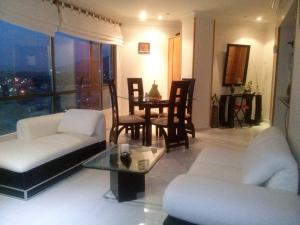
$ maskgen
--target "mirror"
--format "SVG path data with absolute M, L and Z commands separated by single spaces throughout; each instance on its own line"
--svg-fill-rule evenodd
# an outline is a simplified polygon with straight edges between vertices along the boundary
M 248 64 L 250 49 L 250 45 L 249 45 L 227 44 L 227 50 L 226 55 L 224 72 L 223 79 L 223 86 L 240 85 L 244 85 L 246 80 Z

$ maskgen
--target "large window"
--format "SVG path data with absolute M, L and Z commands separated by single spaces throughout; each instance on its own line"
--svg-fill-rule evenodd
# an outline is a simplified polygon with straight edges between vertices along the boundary
M 102 54 L 103 64 L 102 62 L 103 68 L 102 67 L 103 75 L 103 82 L 106 83 L 107 83 L 107 81 L 114 78 L 113 75 L 113 64 L 114 66 L 113 59 L 114 50 L 113 46 L 106 44 L 102 44 Z
M 71 108 L 84 108 L 101 109 L 109 107 L 109 97 L 103 84 L 109 79 L 113 78 L 115 57 L 115 46 L 106 44 L 102 44 L 73 37 L 60 33 L 56 33 L 54 38 L 1 21 L 0 22 L 0 53 L 1 57 L 0 64 L 0 135 L 15 131 L 16 123 L 17 120 L 28 117 L 62 111 Z
M 102 109 L 101 90 L 102 84 L 100 63 L 101 65 L 100 52 L 100 44 L 85 40 L 68 36 L 64 34 L 58 33 L 55 36 L 54 47 L 55 45 L 55 64 L 56 78 L 57 104 L 59 112 L 60 111 L 70 107 L 82 108 Z
M 15 131 L 16 121 L 23 118 L 38 115 L 49 114 L 52 110 L 52 103 L 49 97 L 52 91 L 52 79 L 50 57 L 50 39 L 47 35 L 27 30 L 5 22 L 0 21 L 0 53 L 1 57 L 0 64 L 0 135 Z

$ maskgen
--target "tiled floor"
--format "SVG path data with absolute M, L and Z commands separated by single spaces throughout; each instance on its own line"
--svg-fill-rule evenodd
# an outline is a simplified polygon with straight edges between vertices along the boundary
M 114 200 L 103 198 L 103 194 L 109 189 L 109 172 L 88 169 L 84 169 L 53 186 L 28 201 L 25 201 L 4 196 L 0 196 L 0 225 L 161 225 L 166 216 L 165 212 L 162 209 L 162 199 L 163 193 L 168 183 L 179 174 L 185 173 L 202 149 L 210 145 L 216 145 L 221 147 L 239 150 L 244 149 L 250 139 L 267 126 L 265 123 L 263 125 L 250 128 L 236 129 L 212 129 L 197 132 L 195 139 L 190 139 L 190 149 L 179 148 L 165 155 L 146 177 L 146 193 L 136 201 L 119 203 Z M 126 136 L 123 134 L 118 142 L 123 143 L 128 141 Z M 163 140 L 155 140 L 154 145 L 159 146 L 163 146 Z

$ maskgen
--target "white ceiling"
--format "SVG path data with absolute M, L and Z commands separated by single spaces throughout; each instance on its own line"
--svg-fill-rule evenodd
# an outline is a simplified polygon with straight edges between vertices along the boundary
M 64 0 L 67 2 L 99 14 L 123 21 L 129 19 L 138 19 L 138 15 L 142 9 L 147 12 L 149 19 L 154 19 L 155 21 L 160 13 L 166 21 L 178 21 L 185 16 L 197 11 L 203 15 L 218 18 L 225 18 L 242 20 L 255 21 L 258 16 L 262 16 L 263 18 L 262 22 L 275 22 L 275 11 L 272 10 L 270 0 Z

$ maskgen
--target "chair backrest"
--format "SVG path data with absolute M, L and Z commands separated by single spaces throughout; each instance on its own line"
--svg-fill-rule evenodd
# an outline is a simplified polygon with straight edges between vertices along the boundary
M 176 129 L 174 129 L 175 125 L 178 128 L 178 132 L 184 131 L 185 129 L 185 118 L 186 104 L 188 91 L 190 83 L 189 81 L 172 81 L 170 95 L 168 111 L 168 129 L 172 132 Z M 178 125 L 174 124 L 174 120 L 175 116 L 179 121 Z
M 189 86 L 187 100 L 187 113 L 191 115 L 189 116 L 192 117 L 192 111 L 193 99 L 194 89 L 195 83 L 195 79 L 193 78 L 184 78 L 181 80 L 185 81 L 189 81 Z
M 134 99 L 136 97 L 138 97 L 139 100 L 142 100 L 143 98 L 144 92 L 143 87 L 143 83 L 142 78 L 127 78 L 128 88 L 129 107 L 129 112 L 130 114 L 134 114 L 134 106 L 136 106 Z M 141 110 L 144 108 L 140 106 L 139 105 L 139 109 Z M 136 94 L 137 92 L 137 96 Z
M 119 123 L 119 119 L 118 104 L 116 88 L 114 80 L 113 79 L 108 81 L 109 89 L 111 97 L 112 113 L 112 122 L 114 126 L 118 125 Z

